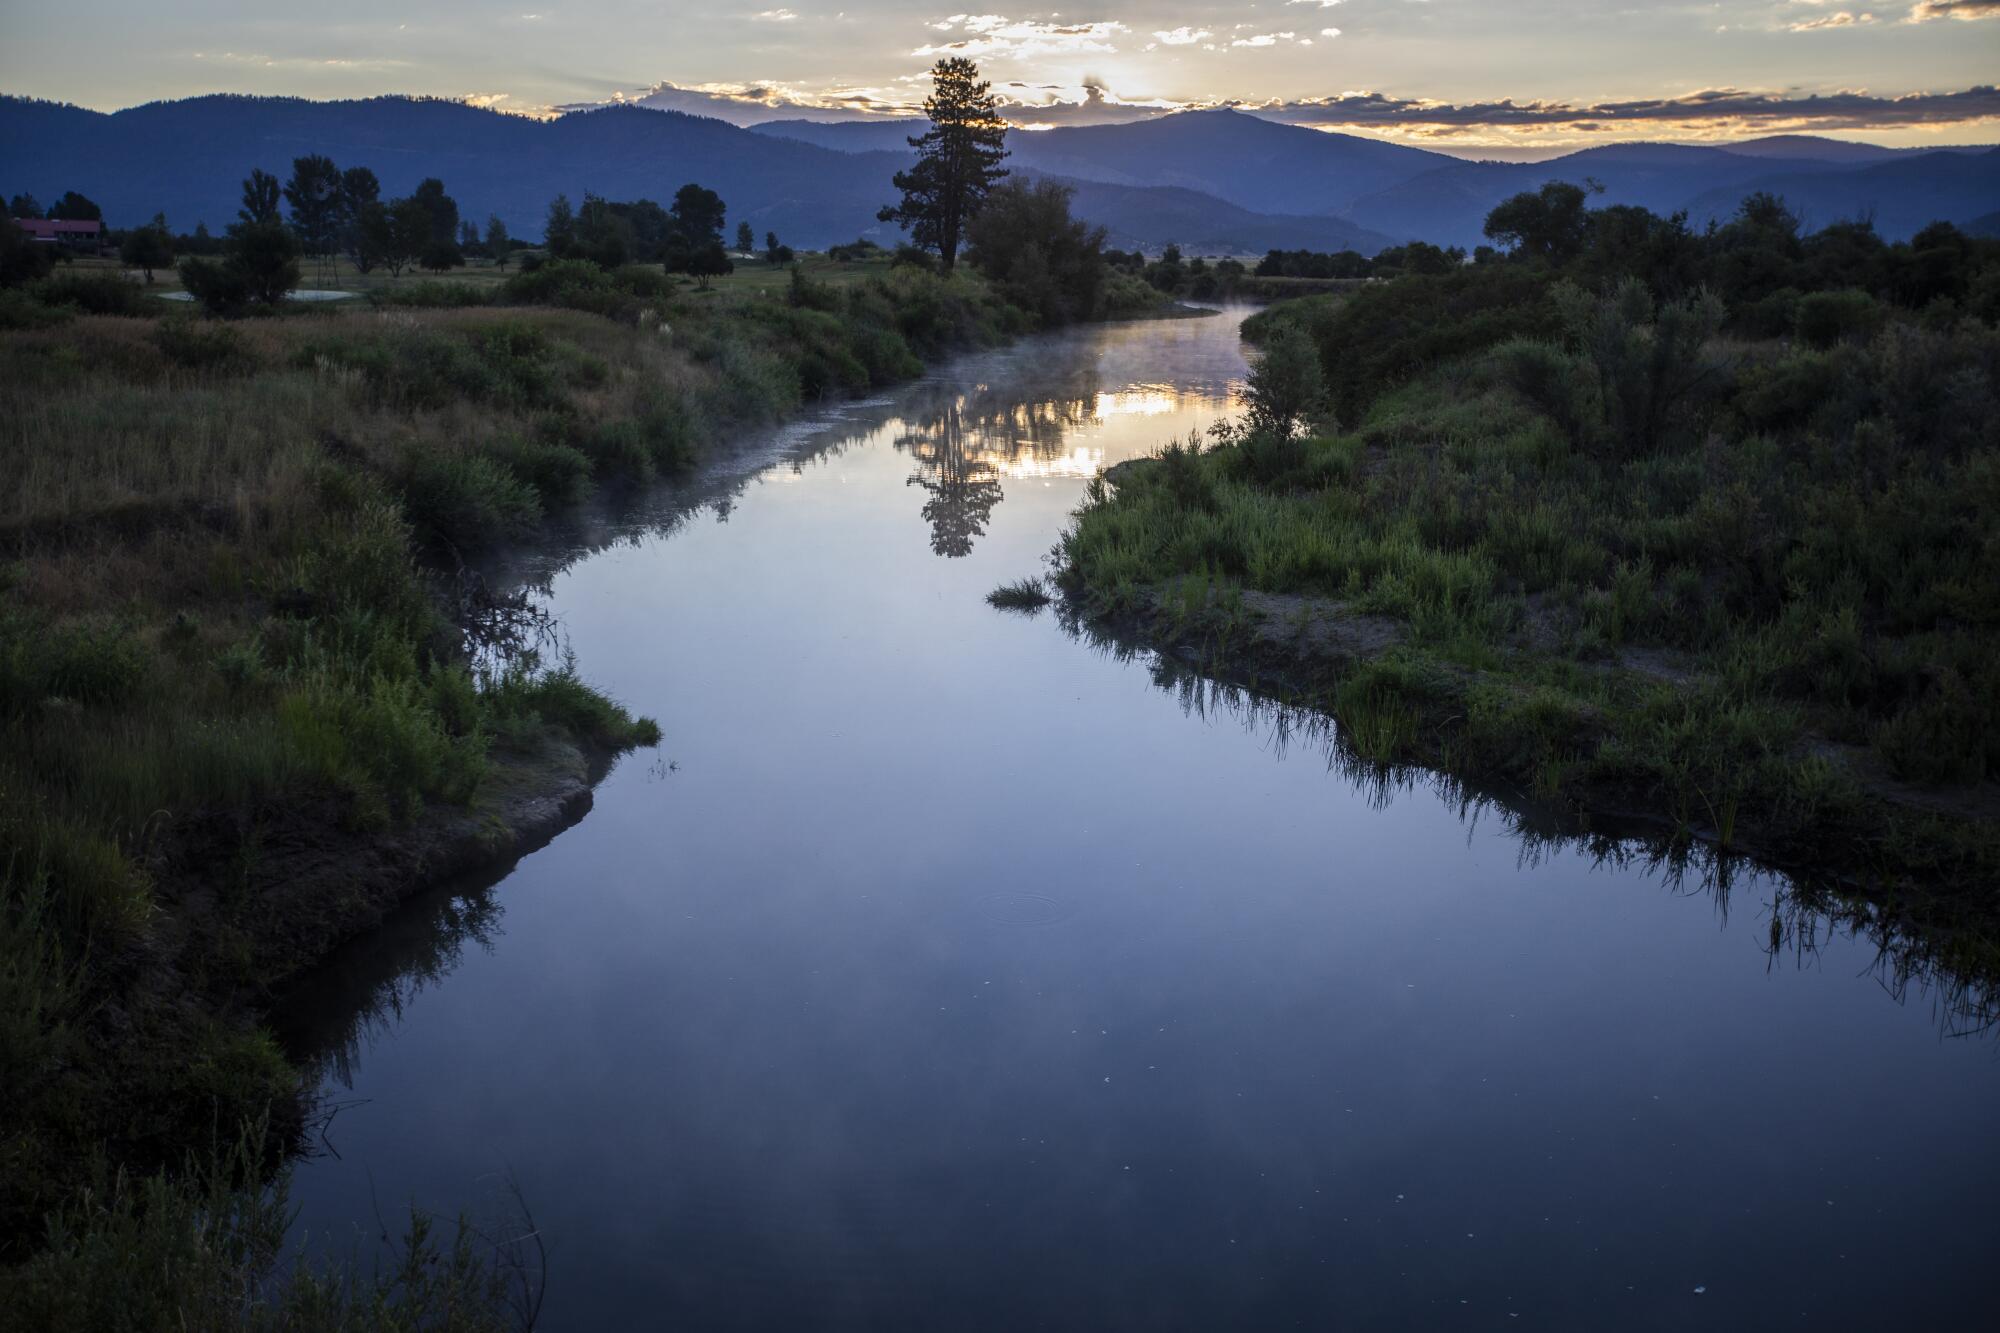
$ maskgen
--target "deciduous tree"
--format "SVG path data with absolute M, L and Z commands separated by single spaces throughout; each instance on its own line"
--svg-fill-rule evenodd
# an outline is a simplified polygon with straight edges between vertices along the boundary
M 514 244 L 504 223 L 495 215 L 490 215 L 487 222 L 484 242 L 487 253 L 497 267 L 505 268 Z
M 1324 400 L 1324 384 L 1317 347 L 1305 331 L 1289 324 L 1271 338 L 1250 374 L 1246 392 L 1251 426 L 1286 441 L 1294 437 L 1302 424 L 1318 411 Z
M 1490 211 L 1483 228 L 1486 236 L 1520 254 L 1559 263 L 1576 255 L 1583 248 L 1589 229 L 1586 191 L 1582 187 L 1563 181 L 1548 181 L 1538 191 L 1519 193 Z
M 673 228 L 665 263 L 668 272 L 685 273 L 695 277 L 700 287 L 707 288 L 712 277 L 734 271 L 723 245 L 722 237 L 726 214 L 725 203 L 716 192 L 690 182 L 677 191 L 670 212 Z
M 967 231 L 967 261 L 994 282 L 1009 302 L 1035 315 L 1044 326 L 1056 326 L 1093 316 L 1104 280 L 1104 232 L 1070 216 L 1071 189 L 1052 181 L 1027 182 L 1013 179 L 995 188 Z
M 125 238 L 120 249 L 121 261 L 128 267 L 141 270 L 147 285 L 153 284 L 155 271 L 170 266 L 173 261 L 172 240 L 163 215 L 157 213 L 151 223 L 143 227 L 133 229 Z
M 66 192 L 47 210 L 47 216 L 52 219 L 75 221 L 102 221 L 102 210 L 95 202 L 72 190 Z
M 332 253 L 339 233 L 344 200 L 343 177 L 331 158 L 315 154 L 294 159 L 292 176 L 283 188 L 283 195 L 290 212 L 290 219 L 308 255 L 321 256 Z
M 239 211 L 239 219 L 245 224 L 258 224 L 277 221 L 279 216 L 280 185 L 276 177 L 257 167 L 242 183 L 242 205 Z

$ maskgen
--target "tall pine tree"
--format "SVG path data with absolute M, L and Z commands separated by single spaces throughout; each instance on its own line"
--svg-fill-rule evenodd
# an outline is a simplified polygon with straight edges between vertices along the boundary
M 1007 174 L 999 165 L 1006 155 L 1004 141 L 1007 127 L 997 114 L 997 103 L 988 83 L 979 79 L 976 63 L 962 57 L 941 58 L 932 71 L 934 88 L 924 107 L 932 126 L 925 135 L 907 140 L 918 153 L 917 163 L 894 177 L 894 186 L 903 194 L 900 204 L 885 206 L 877 217 L 908 230 L 917 246 L 937 251 L 947 273 L 953 267 L 966 224 L 976 215 L 993 185 Z

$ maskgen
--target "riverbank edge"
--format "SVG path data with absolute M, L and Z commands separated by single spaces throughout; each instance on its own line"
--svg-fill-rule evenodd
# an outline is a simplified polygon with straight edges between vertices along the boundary
M 287 849 L 269 860 L 271 881 L 285 885 L 283 900 L 251 890 L 250 896 L 269 908 L 249 943 L 259 958 L 254 981 L 231 996 L 227 1007 L 242 1021 L 263 1023 L 276 999 L 331 958 L 337 950 L 367 935 L 401 905 L 449 882 L 470 876 L 501 878 L 520 860 L 580 823 L 593 807 L 595 788 L 630 748 L 608 750 L 551 725 L 535 744 L 492 755 L 492 771 L 471 807 L 431 801 L 417 818 L 401 825 L 366 831 L 344 829 L 330 801 L 290 812 L 257 832 Z M 1168 301 L 1156 309 L 1093 322 L 1120 324 L 1210 317 L 1216 309 Z M 754 426 L 732 424 L 696 444 L 695 468 L 700 467 Z M 201 872 L 185 847 L 167 876 L 193 897 L 202 891 L 194 879 Z M 565 515 L 555 512 L 513 550 L 540 549 L 556 538 Z M 980 344 L 953 345 L 889 388 L 907 384 Z M 311 1090 L 301 1088 L 297 1106 L 277 1119 L 302 1126 L 310 1113 Z M 632 488 L 609 480 L 597 485 L 577 503 L 588 504 Z M 803 402 L 783 420 L 798 419 L 845 396 Z M 240 843 L 246 816 L 207 821 L 234 823 L 219 845 Z M 479 579 L 487 574 L 476 555 L 463 572 Z M 648 487 L 674 487 L 682 478 L 665 476 Z M 191 848 L 207 840 L 197 834 Z
M 1065 615 L 1116 642 L 1154 652 L 1213 680 L 1328 717 L 1346 734 L 1357 719 L 1337 698 L 1355 672 L 1413 656 L 1425 674 L 1424 688 L 1395 701 L 1416 710 L 1414 731 L 1387 750 L 1364 754 L 1363 761 L 1382 768 L 1418 767 L 1567 811 L 1586 837 L 1595 821 L 1630 834 L 1708 845 L 1719 855 L 1741 856 L 1922 921 L 1977 925 L 1985 936 L 2000 935 L 2000 898 L 1991 891 L 2000 867 L 2000 835 L 1990 814 L 1858 771 L 1831 745 L 1814 746 L 1856 784 L 1865 800 L 1841 813 L 1864 820 L 1858 828 L 1818 824 L 1804 831 L 1777 832 L 1755 817 L 1725 821 L 1713 812 L 1682 818 L 1662 809 L 1656 795 L 1626 782 L 1569 779 L 1552 792 L 1533 791 L 1534 765 L 1467 761 L 1467 699 L 1474 686 L 1496 686 L 1526 694 L 1533 686 L 1524 680 L 1439 660 L 1408 642 L 1407 630 L 1394 620 L 1352 612 L 1327 599 L 1277 597 L 1225 584 L 1188 591 L 1169 582 L 1142 589 L 1123 607 L 1088 586 L 1074 568 L 1059 564 L 1053 580 Z M 1104 474 L 1115 505 L 1117 483 L 1157 460 L 1133 459 Z M 1680 683 L 1671 667 L 1632 673 Z M 1599 740 L 1613 735 L 1601 717 L 1589 719 Z M 1609 670 L 1631 671 L 1622 661 Z
M 594 805 L 594 789 L 635 741 L 608 746 L 552 719 L 494 748 L 478 792 L 465 806 L 434 798 L 389 824 L 356 825 L 340 794 L 328 791 L 242 809 L 190 811 L 147 865 L 159 907 L 150 936 L 98 960 L 114 992 L 95 1006 L 84 1026 L 98 1043 L 144 1047 L 131 1058 L 149 1077 L 129 1080 L 118 1097 L 128 1121 L 198 1121 L 209 1138 L 235 1122 L 262 1127 L 260 1155 L 272 1170 L 303 1147 L 318 1097 L 298 1065 L 272 1038 L 272 1015 L 294 987 L 416 897 L 462 879 L 504 877 L 514 864 L 578 824 Z M 1026 332 L 1023 326 L 969 332 L 914 358 L 913 369 L 867 389 L 807 396 L 772 418 L 719 419 L 693 440 L 684 466 L 649 480 L 604 476 L 504 548 L 446 552 L 460 563 L 454 572 L 439 552 L 414 546 L 412 556 L 446 619 L 464 625 L 453 598 L 468 578 L 479 586 L 502 554 L 547 548 L 574 510 L 623 495 L 681 484 L 751 432 L 792 421 L 829 406 L 914 382 L 947 361 L 983 347 L 1009 346 Z M 155 1039 L 198 1033 L 226 1054 L 195 1075 Z M 0 1266 L 2 1292 L 14 1259 L 29 1259 L 42 1248 L 23 1234 L 28 1246 Z M 152 1103 L 142 1088 L 172 1087 L 172 1107 Z M 1127 316 L 1131 320 L 1182 316 L 1163 300 L 1161 309 Z M 188 962 L 217 957 L 228 959 L 226 976 Z M 226 1091 L 198 1111 L 212 1075 Z M 526 317 L 563 308 L 525 304 Z

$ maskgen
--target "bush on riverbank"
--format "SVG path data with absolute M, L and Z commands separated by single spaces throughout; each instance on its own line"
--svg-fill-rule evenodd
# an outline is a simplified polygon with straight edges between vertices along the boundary
M 1592 291 L 1577 270 L 1508 263 L 1378 284 L 1338 304 L 1309 301 L 1261 315 L 1246 330 L 1303 329 L 1320 347 L 1337 428 L 1298 444 L 1240 432 L 1127 471 L 1080 513 L 1063 546 L 1065 584 L 1092 608 L 1208 644 L 1219 664 L 1279 659 L 1375 759 L 1428 761 L 1506 778 L 1580 805 L 1640 811 L 1720 838 L 1913 884 L 1987 885 L 2000 873 L 1994 782 L 2000 775 L 2000 553 L 1991 516 L 2000 504 L 2000 330 L 1956 303 L 1908 309 L 1841 296 L 1798 320 L 1798 339 L 1731 335 L 1762 290 L 1651 286 L 1641 273 L 1610 274 Z M 1254 631 L 1242 597 L 1254 592 L 1269 623 Z M 1832 268 L 1820 280 L 1845 293 L 1853 275 Z M 1960 285 L 1975 293 L 1987 281 L 1975 267 Z M 1339 632 L 1370 616 L 1368 635 Z

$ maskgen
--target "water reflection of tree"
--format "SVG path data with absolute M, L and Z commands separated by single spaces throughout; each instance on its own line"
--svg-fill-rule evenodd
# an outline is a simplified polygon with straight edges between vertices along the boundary
M 984 533 L 994 507 L 1005 497 L 999 473 L 991 461 L 968 453 L 965 422 L 961 410 L 954 403 L 937 420 L 917 427 L 897 440 L 897 447 L 909 451 L 917 460 L 918 468 L 905 484 L 922 488 L 928 494 L 920 512 L 931 529 L 931 547 L 935 554 L 951 559 L 970 554 L 975 539 Z
M 1004 496 L 1005 469 L 1024 458 L 1043 462 L 1067 451 L 1069 437 L 1092 417 L 1090 396 L 1035 397 L 995 393 L 982 386 L 972 392 L 957 394 L 926 404 L 928 410 L 908 416 L 894 447 L 910 454 L 918 466 L 906 483 L 928 493 L 920 513 L 930 526 L 933 552 L 948 559 L 968 555 Z
M 1598 866 L 1646 875 L 1676 894 L 1708 896 L 1725 922 L 1745 889 L 1756 894 L 1768 932 L 1764 946 L 1772 967 L 1814 965 L 1826 948 L 1840 938 L 1864 942 L 1876 952 L 1870 971 L 1895 1003 L 1927 1002 L 1943 1035 L 1956 1037 L 2000 1035 L 2000 961 L 1992 948 L 1992 913 L 1954 900 L 1907 899 L 1888 906 L 1845 891 L 1840 883 L 1786 874 L 1687 837 L 1664 835 L 1646 827 L 1585 827 L 1570 814 L 1420 767 L 1377 764 L 1358 755 L 1324 713 L 1294 707 L 1211 677 L 1065 613 L 1063 628 L 1092 646 L 1121 660 L 1145 660 L 1157 687 L 1173 695 L 1193 718 L 1232 720 L 1259 737 L 1280 758 L 1298 750 L 1323 755 L 1327 766 L 1383 809 L 1400 793 L 1425 789 L 1455 805 L 1468 827 L 1494 817 L 1519 847 L 1518 864 L 1531 869 L 1557 854 L 1579 850 Z
M 490 952 L 502 913 L 493 890 L 500 876 L 483 876 L 478 880 L 440 888 L 405 902 L 377 931 L 339 952 L 275 1007 L 284 1046 L 306 1071 L 308 1083 L 324 1087 L 331 1081 L 351 1089 L 361 1053 L 372 1040 L 394 1029 L 418 994 L 439 983 L 461 963 L 468 944 Z

